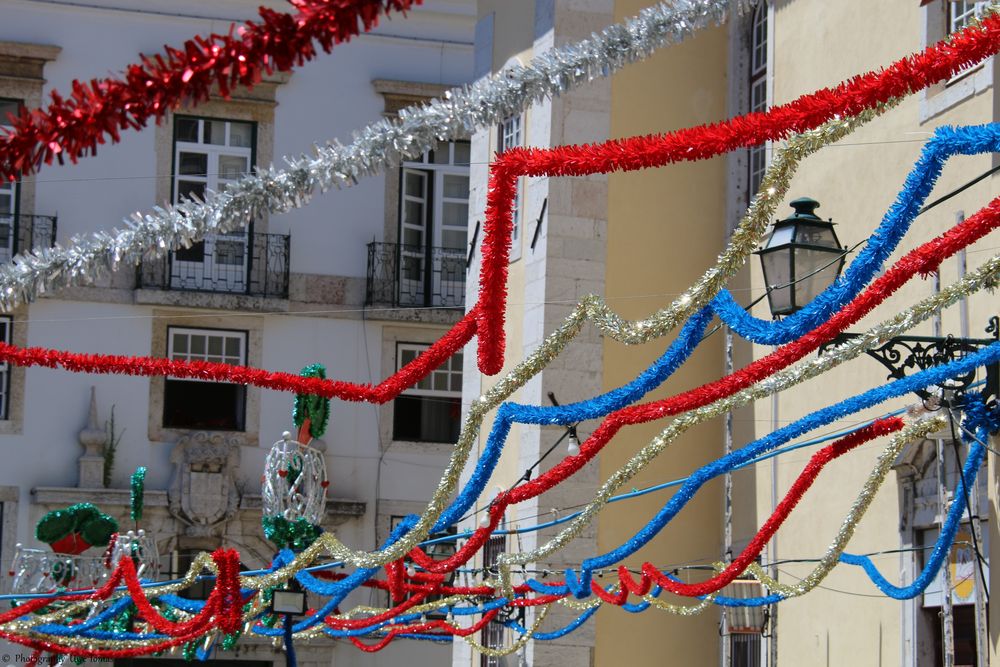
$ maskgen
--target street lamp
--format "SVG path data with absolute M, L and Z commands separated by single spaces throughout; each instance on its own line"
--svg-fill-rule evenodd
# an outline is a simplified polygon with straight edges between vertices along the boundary
M 794 213 L 785 219 L 776 221 L 771 234 L 764 247 L 757 251 L 761 260 L 771 313 L 775 317 L 794 313 L 812 300 L 837 279 L 844 264 L 845 249 L 841 247 L 832 221 L 824 221 L 813 213 L 821 204 L 810 198 L 800 198 L 791 202 Z

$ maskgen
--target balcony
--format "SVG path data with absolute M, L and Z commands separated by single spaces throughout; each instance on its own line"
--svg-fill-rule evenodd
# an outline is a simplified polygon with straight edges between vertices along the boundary
M 463 249 L 403 245 L 393 243 L 373 242 L 368 244 L 368 256 L 366 294 L 366 306 L 399 307 L 427 307 L 460 309 L 464 307 L 466 268 L 466 258 Z
M 143 261 L 138 273 L 138 288 L 150 289 L 216 293 L 287 299 L 289 294 L 289 267 L 290 235 L 258 233 L 234 233 L 230 234 L 213 235 L 187 249 L 171 252 L 167 257 Z
M 55 216 L 28 215 L 20 214 L 8 215 L 0 214 L 0 263 L 8 263 L 15 254 L 37 248 L 49 248 L 54 245 L 56 236 L 57 220 Z

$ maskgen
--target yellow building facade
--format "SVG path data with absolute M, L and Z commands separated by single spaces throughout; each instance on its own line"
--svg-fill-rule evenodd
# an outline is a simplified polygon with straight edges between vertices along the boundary
M 489 159 L 511 146 L 551 146 L 670 131 L 780 104 L 921 50 L 971 20 L 986 3 L 906 0 L 760 0 L 750 11 L 615 74 L 543 103 L 473 137 L 471 227 L 483 216 Z M 699 162 L 608 176 L 522 179 L 506 322 L 508 372 L 560 324 L 580 297 L 602 293 L 617 314 L 639 319 L 668 304 L 716 261 L 776 145 Z M 557 641 L 529 643 L 513 657 L 489 660 L 456 643 L 454 665 L 897 665 L 929 667 L 941 659 L 940 591 L 902 602 L 884 597 L 859 568 L 840 566 L 811 594 L 781 603 L 758 633 L 733 635 L 718 608 L 694 617 L 604 609 L 577 631 Z M 820 216 L 833 219 L 842 244 L 849 247 L 871 236 L 935 127 L 997 121 L 993 65 L 991 60 L 923 93 L 911 96 L 885 115 L 804 162 L 786 199 L 808 196 L 821 202 Z M 728 527 L 724 479 L 705 485 L 678 517 L 647 546 L 623 562 L 634 570 L 647 560 L 692 582 L 705 578 L 712 563 L 740 553 L 819 446 L 814 445 L 733 474 Z M 885 383 L 887 369 L 864 356 L 790 391 L 690 430 L 629 483 L 638 489 L 681 477 L 724 453 L 727 439 L 737 448 L 821 407 Z M 638 13 L 650 0 L 480 0 L 476 37 L 476 76 L 485 76 Z M 916 443 L 904 452 L 848 547 L 851 553 L 869 553 L 889 580 L 907 583 L 919 572 L 940 515 L 934 508 L 936 442 Z M 779 581 L 793 584 L 810 571 L 835 535 L 885 444 L 884 438 L 862 446 L 829 465 L 761 558 L 769 566 L 777 559 Z M 526 405 L 575 402 L 618 387 L 633 379 L 663 352 L 669 340 L 627 347 L 587 327 L 560 357 L 511 398 Z M 517 528 L 549 520 L 592 498 L 594 490 L 669 422 L 624 428 L 590 465 L 557 489 L 508 512 L 504 527 Z M 607 506 L 593 529 L 526 573 L 542 577 L 614 548 L 633 535 L 670 497 L 665 491 Z M 551 467 L 566 455 L 564 428 L 515 425 L 488 490 L 499 491 Z M 862 331 L 957 279 L 996 252 L 996 240 L 989 237 L 941 265 L 939 277 L 912 281 L 851 330 Z M 996 176 L 990 176 L 920 216 L 889 263 L 983 207 L 997 193 Z M 718 378 L 727 372 L 727 337 L 722 329 L 705 340 L 686 364 L 646 400 L 668 396 Z M 997 311 L 995 295 L 983 292 L 910 333 L 985 338 L 984 327 Z M 995 155 L 950 159 L 931 198 L 950 192 L 991 168 Z M 756 258 L 729 286 L 738 302 L 748 304 L 768 289 Z M 913 394 L 832 424 L 800 441 L 848 429 L 877 416 L 918 403 Z M 970 621 L 966 596 L 953 609 L 956 657 L 968 660 Z M 549 530 L 495 540 L 487 560 L 502 550 L 529 550 L 555 533 Z M 466 355 L 463 398 L 467 405 L 496 381 L 478 374 L 472 355 Z M 737 369 L 772 350 L 735 340 L 731 361 Z M 542 629 L 559 627 L 577 614 L 557 605 Z M 491 645 L 511 644 L 509 632 L 485 629 L 480 640 Z M 983 484 L 980 515 L 985 533 L 992 531 Z M 467 285 L 477 288 L 478 258 L 473 256 Z M 766 299 L 750 311 L 757 317 L 771 319 Z M 577 425 L 581 441 L 596 427 L 597 421 Z M 955 459 L 951 458 L 945 482 L 953 489 Z M 792 213 L 786 202 L 778 207 L 779 218 Z

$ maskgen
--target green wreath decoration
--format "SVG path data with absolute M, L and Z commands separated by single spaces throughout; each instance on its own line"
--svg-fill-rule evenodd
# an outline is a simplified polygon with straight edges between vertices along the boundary
M 309 418 L 309 434 L 314 438 L 320 438 L 326 432 L 330 414 L 330 400 L 325 397 L 307 394 L 296 394 L 292 412 L 293 423 L 297 428 L 301 428 L 306 418 Z M 318 363 L 304 367 L 300 373 L 301 377 L 326 379 L 325 367 Z

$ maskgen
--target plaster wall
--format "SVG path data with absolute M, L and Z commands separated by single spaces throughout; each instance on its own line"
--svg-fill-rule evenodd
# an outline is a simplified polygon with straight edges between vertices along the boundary
M 802 164 L 788 198 L 809 196 L 823 203 L 819 215 L 833 218 L 842 243 L 849 246 L 871 235 L 934 128 L 946 124 L 977 124 L 995 120 L 992 86 L 982 87 L 942 112 L 927 116 L 944 95 L 954 95 L 954 87 L 936 87 L 926 94 L 912 95 L 894 110 Z M 823 86 L 830 86 L 853 74 L 882 66 L 922 48 L 932 22 L 941 20 L 942 4 L 936 3 L 922 9 L 907 0 L 872 3 L 857 1 L 830 3 L 790 0 L 776 2 L 773 17 L 773 103 L 779 104 Z M 913 635 L 903 626 L 903 603 L 882 598 L 859 568 L 838 567 L 820 588 L 801 598 L 781 604 L 779 619 L 779 664 L 911 664 Z M 865 445 L 825 470 L 780 533 L 779 558 L 815 558 L 824 552 L 886 442 L 882 440 Z M 885 370 L 871 358 L 862 357 L 780 396 L 778 426 L 885 381 Z M 899 548 L 899 505 L 894 474 L 890 476 L 849 545 L 849 552 L 865 553 Z M 971 215 L 996 194 L 995 175 L 919 218 L 890 262 L 953 225 L 959 211 Z M 956 307 L 943 314 L 941 332 L 982 337 L 987 318 L 996 312 L 995 296 L 984 293 L 969 299 L 967 326 Z M 861 331 L 932 293 L 935 281 L 915 279 L 851 330 Z M 991 167 L 991 155 L 951 158 L 930 199 L 942 195 Z M 779 496 L 785 492 L 814 450 L 808 449 L 779 458 L 778 477 Z M 916 401 L 912 395 L 830 425 L 823 432 L 850 427 L 857 422 Z M 758 468 L 757 514 L 762 517 L 770 512 L 770 464 Z M 997 239 L 989 237 L 969 248 L 967 255 L 970 269 L 994 253 Z M 876 556 L 875 562 L 890 578 L 905 567 L 910 554 Z M 766 399 L 756 404 L 756 422 L 759 436 L 771 430 L 771 405 Z M 782 565 L 782 581 L 793 582 L 813 568 L 811 563 Z M 944 261 L 939 274 L 942 285 L 958 278 L 958 259 Z M 763 282 L 757 266 L 751 267 L 753 296 L 762 293 Z M 930 321 L 913 330 L 915 334 L 934 334 Z M 758 317 L 770 317 L 763 304 L 753 310 Z M 992 74 L 991 62 L 977 76 Z M 771 350 L 757 347 L 756 357 Z M 779 217 L 791 211 L 782 205 Z
M 722 159 L 614 175 L 609 178 L 606 295 L 614 310 L 628 319 L 643 318 L 668 304 L 714 262 L 724 240 L 726 161 Z M 727 115 L 727 28 L 716 28 L 701 33 L 680 45 L 663 50 L 642 63 L 627 68 L 612 79 L 611 135 L 617 137 L 659 132 L 720 120 Z M 596 664 L 662 665 L 667 654 L 672 664 L 710 665 L 716 660 L 718 615 L 713 611 L 694 617 L 662 616 L 656 612 L 635 616 L 611 609 L 598 612 Z M 717 560 L 721 547 L 722 485 L 716 482 L 705 486 L 672 524 L 645 547 L 623 562 L 634 569 L 647 560 L 660 566 Z M 722 453 L 722 421 L 713 421 L 692 429 L 627 484 L 623 491 L 681 477 Z M 598 529 L 598 553 L 604 553 L 629 539 L 667 501 L 669 491 L 611 505 L 603 512 Z M 602 390 L 624 385 L 663 352 L 672 336 L 648 344 L 627 347 L 607 336 L 603 340 L 604 368 Z M 718 377 L 723 367 L 722 335 L 707 339 L 676 374 L 644 400 L 664 397 Z M 670 422 L 665 421 L 624 429 L 601 454 L 600 480 L 606 479 Z M 649 2 L 616 0 L 615 20 L 634 15 Z

